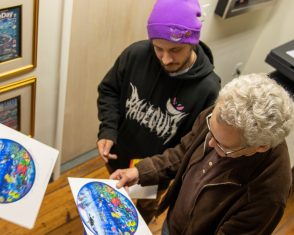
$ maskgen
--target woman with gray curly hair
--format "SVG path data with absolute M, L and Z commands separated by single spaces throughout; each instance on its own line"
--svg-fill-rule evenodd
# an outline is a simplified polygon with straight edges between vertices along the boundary
M 293 128 L 294 122 L 294 106 L 293 101 L 287 92 L 278 84 L 263 74 L 249 74 L 235 79 L 227 84 L 221 91 L 215 105 L 203 111 L 196 120 L 190 133 L 181 139 L 181 143 L 174 148 L 168 149 L 162 154 L 146 158 L 132 168 L 118 170 L 112 174 L 110 178 L 119 180 L 117 187 L 138 183 L 143 186 L 157 184 L 165 180 L 175 179 L 161 203 L 157 214 L 161 214 L 168 206 L 169 208 L 161 234 L 216 234 L 220 235 L 229 234 L 257 234 L 264 235 L 271 234 L 282 217 L 291 187 L 291 168 L 288 150 L 285 138 Z
M 267 149 L 275 147 L 283 141 L 285 137 L 289 134 L 294 124 L 294 108 L 292 100 L 287 92 L 273 80 L 268 78 L 267 74 L 249 74 L 233 80 L 229 83 L 221 90 L 217 101 L 218 105 L 218 118 L 242 132 L 244 147 L 255 146 L 262 146 L 267 147 Z

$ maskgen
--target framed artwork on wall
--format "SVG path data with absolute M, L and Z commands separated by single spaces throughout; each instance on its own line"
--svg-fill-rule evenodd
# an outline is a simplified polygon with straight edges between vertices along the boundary
M 34 137 L 35 112 L 35 108 L 36 86 L 36 77 L 31 77 L 26 79 L 8 84 L 0 86 L 0 123 L 19 131 L 29 136 Z
M 37 36 L 38 14 L 38 0 L 1 0 L 0 3 L 0 79 L 8 77 L 17 74 L 29 71 L 35 67 L 37 62 Z
M 225 19 L 245 13 L 255 9 L 262 8 L 267 5 L 268 5 L 273 1 L 271 0 L 218 0 L 216 7 L 215 12 L 218 15 L 222 18 Z
M 5 125 L 16 130 L 20 131 L 20 96 L 15 96 L 17 97 L 10 98 L 6 100 L 0 101 L 0 123 Z

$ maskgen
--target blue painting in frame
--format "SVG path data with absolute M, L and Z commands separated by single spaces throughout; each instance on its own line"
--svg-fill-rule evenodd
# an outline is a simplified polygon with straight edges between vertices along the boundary
M 0 10 L 0 63 L 21 57 L 21 6 L 15 6 L 17 7 L 12 7 Z

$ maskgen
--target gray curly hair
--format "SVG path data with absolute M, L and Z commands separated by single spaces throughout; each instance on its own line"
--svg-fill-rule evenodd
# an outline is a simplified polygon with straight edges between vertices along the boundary
M 228 124 L 234 126 L 242 131 L 244 140 L 247 146 L 265 146 L 274 147 L 281 143 L 290 132 L 294 124 L 294 103 L 289 94 L 279 85 L 265 74 L 247 74 L 234 79 L 223 87 L 216 102 L 221 104 L 219 107 L 219 118 Z

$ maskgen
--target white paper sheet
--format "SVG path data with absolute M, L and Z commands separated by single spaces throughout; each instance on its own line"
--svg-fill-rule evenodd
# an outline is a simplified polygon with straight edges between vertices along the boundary
M 156 199 L 158 187 L 158 185 L 146 186 L 143 187 L 137 184 L 130 187 L 129 188 L 129 196 L 133 199 Z
M 115 186 L 118 181 L 114 180 L 79 178 L 75 178 L 69 177 L 68 179 L 73 195 L 76 204 L 84 227 L 88 235 L 97 234 L 124 234 L 126 233 L 138 235 L 152 235 L 152 234 L 145 222 L 134 205 L 124 188 L 118 189 Z
M 294 58 L 294 50 L 289 50 L 291 51 L 287 51 L 286 53 L 293 58 Z
M 53 169 L 58 155 L 58 151 L 27 136 L 19 132 L 0 124 L 0 169 L 3 169 L 0 173 L 0 218 L 4 219 L 30 229 L 33 228 L 44 195 Z M 24 147 L 17 150 L 20 154 L 16 156 L 10 152 L 3 152 L 5 142 L 8 147 L 9 142 L 15 144 L 11 146 L 20 146 Z M 27 192 L 22 195 L 17 193 L 17 190 L 22 191 L 20 190 L 27 186 Z M 29 185 L 28 183 L 29 179 L 34 179 Z M 5 199 L 6 195 L 9 199 Z

